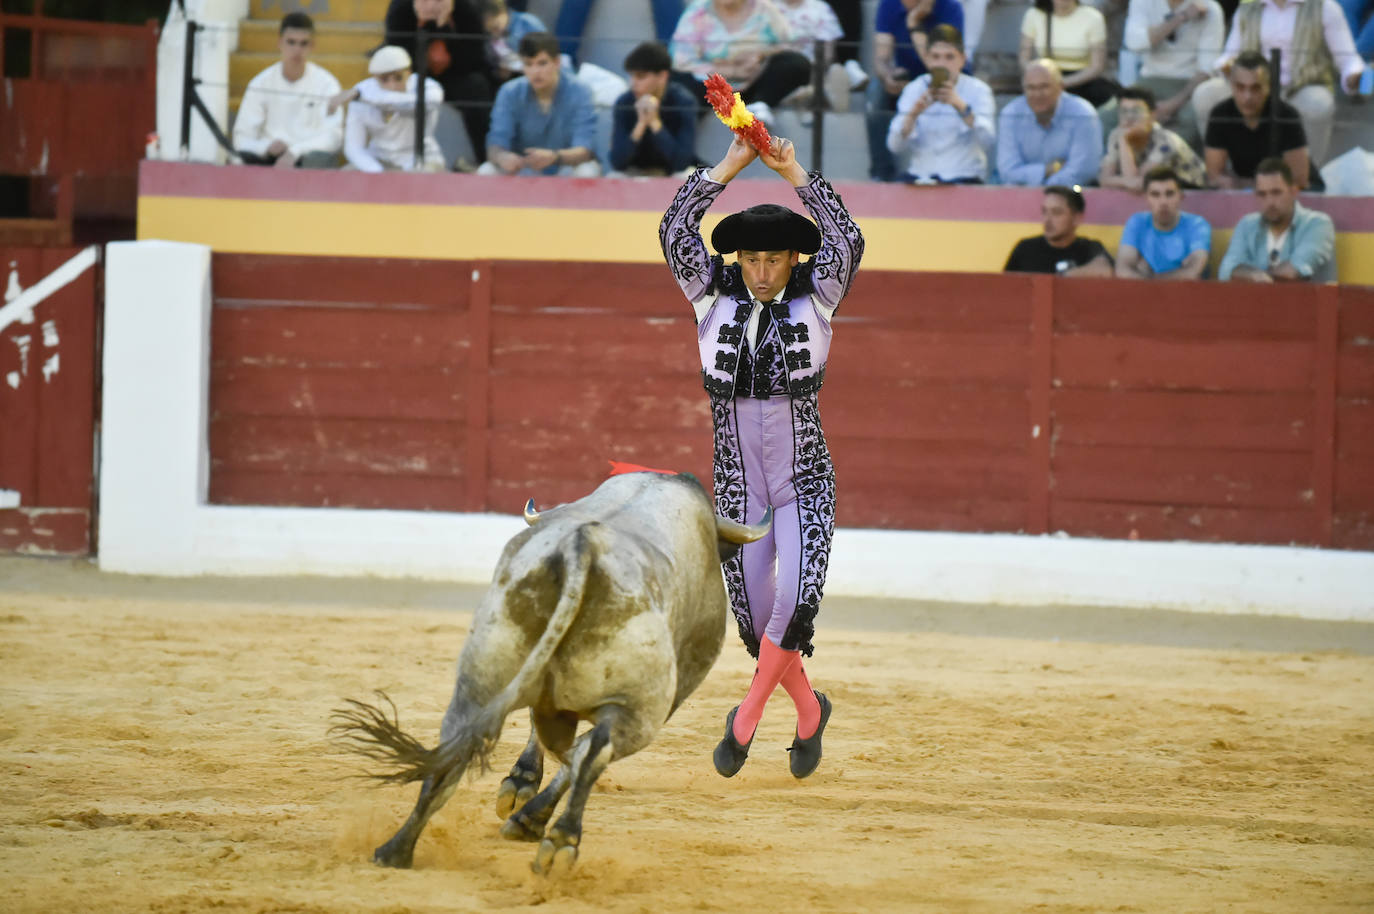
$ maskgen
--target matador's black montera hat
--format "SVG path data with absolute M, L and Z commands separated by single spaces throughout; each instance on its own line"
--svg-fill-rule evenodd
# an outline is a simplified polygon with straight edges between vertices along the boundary
M 712 247 L 720 254 L 732 253 L 740 250 L 759 251 L 795 250 L 808 255 L 816 253 L 821 245 L 821 235 L 816 225 L 805 217 L 787 207 L 777 204 L 759 204 L 726 217 L 714 229 L 711 236 Z

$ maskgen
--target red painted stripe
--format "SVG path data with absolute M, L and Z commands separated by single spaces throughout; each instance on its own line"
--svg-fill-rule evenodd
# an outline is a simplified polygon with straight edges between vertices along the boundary
M 279 171 L 271 168 L 233 167 L 145 160 L 140 166 L 139 193 L 146 196 L 198 197 L 295 202 L 332 202 L 405 205 L 436 205 L 659 212 L 667 207 L 682 182 L 672 178 L 598 179 L 519 177 L 492 178 L 461 174 L 374 174 L 319 170 Z M 863 182 L 837 182 L 835 186 L 852 213 L 857 217 L 998 222 L 1038 222 L 1042 189 L 998 186 L 921 187 Z M 1216 229 L 1228 229 L 1255 208 L 1251 193 L 1242 191 L 1192 191 L 1186 195 L 1184 209 L 1204 216 Z M 800 206 L 791 190 L 774 181 L 750 179 L 733 182 L 718 200 L 715 211 L 724 213 L 768 201 Z M 1364 198 L 1303 195 L 1303 204 L 1331 215 L 1339 231 L 1374 231 L 1374 210 Z M 1145 209 L 1143 198 L 1122 191 L 1088 188 L 1086 222 L 1098 225 L 1122 225 L 1131 214 Z

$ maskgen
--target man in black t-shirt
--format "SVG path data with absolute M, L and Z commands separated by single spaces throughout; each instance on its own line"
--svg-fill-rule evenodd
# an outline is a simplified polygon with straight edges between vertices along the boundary
M 1087 276 L 1110 277 L 1114 275 L 1114 265 L 1111 257 L 1101 243 L 1095 240 L 1078 236 L 1077 231 L 1085 210 L 1085 201 L 1079 188 L 1055 185 L 1044 188 L 1041 210 L 1044 234 L 1018 241 L 1007 261 L 1003 271 L 1056 274 L 1063 276 Z
M 1246 188 L 1253 185 L 1256 168 L 1260 161 L 1271 156 L 1281 157 L 1299 182 L 1299 189 L 1307 187 L 1310 170 L 1310 163 L 1306 137 L 1299 110 L 1278 98 L 1271 104 L 1269 64 L 1258 52 L 1248 52 L 1239 56 L 1232 65 L 1229 76 L 1232 97 L 1216 105 L 1209 115 L 1204 142 L 1204 155 L 1210 187 L 1227 189 Z M 1274 102 L 1277 109 L 1277 143 L 1271 148 L 1274 136 Z

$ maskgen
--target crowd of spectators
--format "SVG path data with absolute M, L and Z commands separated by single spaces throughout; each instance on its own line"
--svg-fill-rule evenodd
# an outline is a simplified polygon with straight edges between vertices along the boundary
M 1113 26 L 1099 9 L 1076 0 L 1035 0 L 1022 15 L 1017 59 L 1020 91 L 999 105 L 993 86 L 973 74 L 977 45 L 965 43 L 966 22 L 980 33 L 987 0 L 878 0 L 874 10 L 871 74 L 856 55 L 863 24 L 860 0 L 650 0 L 656 34 L 629 50 L 610 114 L 609 148 L 599 150 L 596 93 L 576 67 L 591 0 L 563 0 L 553 32 L 524 8 L 526 0 L 392 0 L 385 21 L 385 44 L 371 55 L 368 78 L 348 90 L 312 61 L 314 23 L 299 11 L 282 18 L 278 61 L 251 80 L 234 123 L 233 142 L 243 163 L 276 166 L 436 171 L 451 167 L 434 138 L 436 119 L 445 104 L 459 113 L 476 161 L 465 163 L 480 175 L 679 175 L 696 166 L 696 131 L 706 112 L 703 81 L 712 72 L 727 77 L 756 116 L 772 122 L 777 108 L 823 86 L 824 98 L 807 103 L 843 112 L 863 88 L 870 179 L 921 184 L 995 183 L 1046 187 L 1044 238 L 1017 246 L 1007 268 L 1157 278 L 1201 276 L 1208 263 L 1211 227 L 1182 208 L 1188 190 L 1253 187 L 1267 205 L 1245 227 L 1247 248 L 1226 259 L 1221 276 L 1280 279 L 1325 275 L 1333 255 L 1317 241 L 1325 218 L 1295 205 L 1284 194 L 1320 188 L 1337 92 L 1364 97 L 1374 88 L 1364 56 L 1374 49 L 1374 21 L 1364 0 L 1249 0 L 1228 16 L 1219 0 L 1130 0 L 1121 25 L 1122 48 L 1108 47 Z M 1149 209 L 1130 219 L 1114 260 L 1075 235 L 1084 206 L 1081 188 L 1095 185 L 1141 194 Z M 416 155 L 417 56 L 423 57 L 425 118 L 423 152 Z M 1109 60 L 1117 51 L 1134 56 L 1139 72 L 1127 86 L 1113 80 Z
M 987 0 L 879 0 L 873 8 L 871 73 L 865 72 L 856 53 L 863 29 L 861 0 L 650 0 L 655 32 L 624 58 L 622 91 L 611 106 L 608 149 L 597 146 L 595 94 L 576 64 L 592 0 L 562 0 L 554 31 L 524 8 L 527 0 L 391 0 L 385 19 L 385 46 L 423 60 L 422 70 L 461 118 L 474 158 L 464 169 L 492 173 L 584 174 L 669 174 L 693 165 L 696 121 L 706 115 L 703 81 L 713 72 L 727 77 L 756 116 L 773 122 L 776 108 L 824 88 L 819 107 L 847 111 L 852 93 L 867 85 L 865 115 L 870 179 L 881 182 L 1110 186 L 1145 194 L 1143 176 L 1155 167 L 1169 166 L 1188 189 L 1252 185 L 1260 159 L 1282 156 L 1301 187 L 1320 189 L 1319 167 L 1327 160 L 1336 92 L 1367 96 L 1374 81 L 1355 39 L 1374 44 L 1366 0 L 1256 0 L 1240 4 L 1229 23 L 1219 0 L 1128 0 L 1120 48 L 1108 47 L 1113 29 L 1101 10 L 1076 0 L 1035 0 L 1022 15 L 1017 53 L 1020 93 L 999 102 L 991 85 L 973 74 L 977 45 L 966 42 L 966 22 L 980 32 Z M 293 13 L 281 20 L 281 61 L 254 78 L 244 96 L 234 130 L 234 144 L 246 163 L 325 168 L 343 158 L 354 167 L 432 169 L 431 158 L 349 155 L 335 98 L 362 108 L 348 148 L 358 150 L 361 135 L 400 137 L 415 108 L 377 99 L 379 71 L 347 93 L 309 57 L 314 27 L 305 14 Z M 1115 52 L 1134 55 L 1139 74 L 1125 86 L 1108 72 Z M 514 168 L 516 155 L 540 161 L 561 148 L 558 161 Z M 1271 53 L 1280 52 L 1279 73 L 1271 73 Z M 489 160 L 497 149 L 505 166 Z

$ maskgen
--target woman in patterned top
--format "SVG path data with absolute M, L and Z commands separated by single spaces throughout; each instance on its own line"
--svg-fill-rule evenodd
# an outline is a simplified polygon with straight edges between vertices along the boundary
M 810 81 L 811 65 L 807 58 L 792 47 L 793 35 L 786 18 L 773 0 L 692 0 L 685 10 L 673 34 L 670 48 L 673 58 L 673 78 L 700 100 L 705 94 L 704 80 L 713 73 L 719 73 L 739 92 L 752 112 L 766 122 L 772 119 L 771 107 Z
M 714 429 L 714 489 L 717 512 L 733 519 L 758 519 L 772 506 L 773 528 L 765 539 L 746 546 L 722 567 L 743 644 L 760 661 L 747 696 L 727 717 L 725 734 L 713 757 L 721 775 L 731 777 L 743 766 L 765 703 L 780 683 L 795 703 L 798 721 L 789 763 L 793 776 L 806 778 L 821 760 L 821 736 L 831 711 L 827 697 L 811 688 L 800 656 L 813 654 L 812 638 L 827 568 L 834 521 L 834 472 L 819 418 L 818 399 L 831 339 L 830 318 L 849 289 L 865 246 L 862 234 L 828 181 L 800 167 L 791 142 L 777 137 L 763 156 L 736 136 L 724 158 L 712 170 L 698 169 L 682 186 L 661 222 L 660 239 L 666 260 L 695 311 L 703 379 L 709 397 Z M 701 219 L 727 183 L 757 157 L 793 186 L 816 223 L 781 205 L 761 204 L 725 218 L 711 235 L 717 254 L 710 257 L 700 233 Z M 725 265 L 724 253 L 737 253 L 736 263 Z M 813 255 L 803 264 L 800 252 Z

